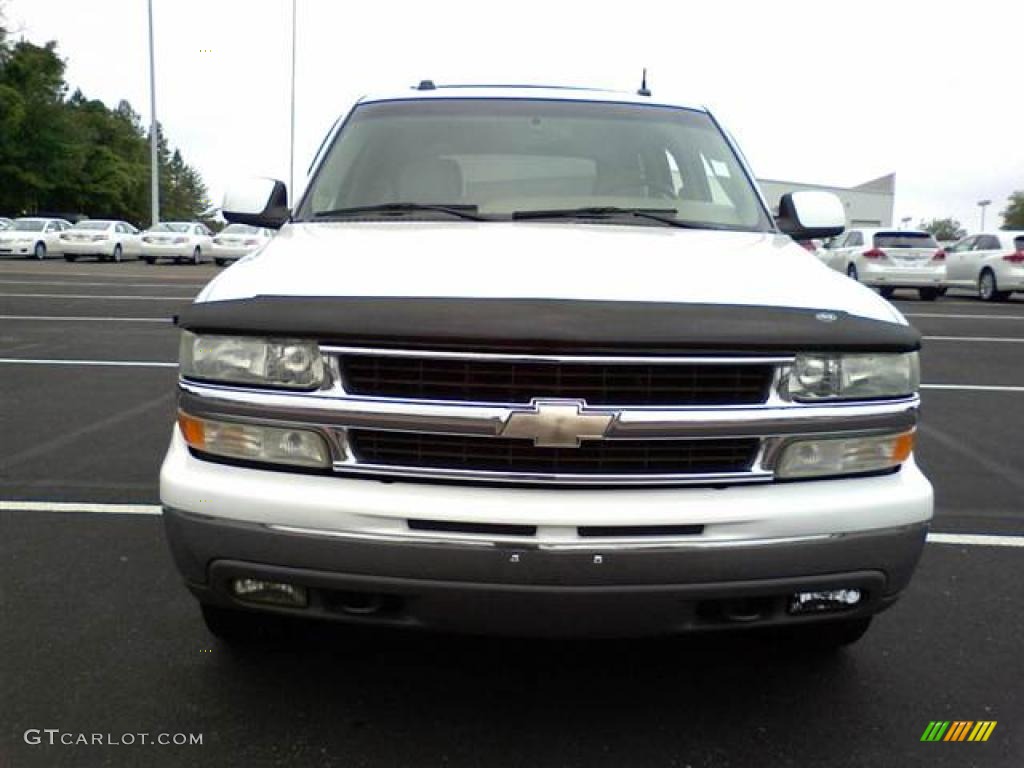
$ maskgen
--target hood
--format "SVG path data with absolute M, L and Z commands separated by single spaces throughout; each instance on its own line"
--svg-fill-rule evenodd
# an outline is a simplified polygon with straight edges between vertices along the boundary
M 197 302 L 223 301 L 261 296 L 502 298 L 743 305 L 768 307 L 833 310 L 882 321 L 906 323 L 898 311 L 873 291 L 828 268 L 788 237 L 775 234 L 578 223 L 345 222 L 289 224 L 260 250 L 215 278 L 199 295 Z

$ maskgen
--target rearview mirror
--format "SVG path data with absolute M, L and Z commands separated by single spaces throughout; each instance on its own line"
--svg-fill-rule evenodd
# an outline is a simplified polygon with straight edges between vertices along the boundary
M 783 194 L 779 204 L 779 211 L 776 222 L 780 230 L 795 240 L 804 240 L 829 238 L 842 233 L 845 228 L 845 209 L 838 196 L 830 192 L 811 190 Z
M 230 222 L 274 229 L 279 229 L 288 219 L 291 213 L 288 207 L 287 188 L 283 182 L 273 179 L 261 177 L 253 177 L 230 186 L 225 194 L 221 212 L 225 219 Z

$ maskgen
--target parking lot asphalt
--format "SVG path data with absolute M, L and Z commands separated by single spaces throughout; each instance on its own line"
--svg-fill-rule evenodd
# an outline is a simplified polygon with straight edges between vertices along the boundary
M 295 646 L 233 654 L 210 638 L 170 562 L 158 516 L 85 512 L 88 503 L 156 505 L 157 472 L 173 423 L 177 333 L 169 320 L 219 270 L 213 266 L 0 261 L 0 674 L 0 765 L 343 765 L 1016 766 L 1024 764 L 1023 548 L 931 543 L 907 595 L 856 645 L 833 659 L 812 659 L 745 638 L 607 642 L 530 642 L 309 630 Z M 1024 296 L 993 305 L 956 293 L 931 303 L 897 295 L 895 303 L 923 333 L 923 413 L 917 457 L 936 488 L 936 533 L 1024 536 Z M 29 728 L 56 728 L 76 733 L 203 732 L 203 746 L 30 746 L 22 738 Z M 1000 723 L 986 744 L 929 744 L 918 741 L 929 720 L 984 720 Z M 31 503 L 64 502 L 59 513 Z

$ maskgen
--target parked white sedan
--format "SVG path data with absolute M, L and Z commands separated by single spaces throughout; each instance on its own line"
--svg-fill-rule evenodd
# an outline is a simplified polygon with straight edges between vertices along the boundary
M 14 220 L 10 227 L 0 232 L 0 255 L 19 255 L 40 260 L 50 255 L 62 255 L 62 245 L 59 238 L 61 233 L 71 228 L 72 224 L 62 219 L 26 217 Z
M 273 235 L 272 231 L 267 229 L 248 225 L 235 223 L 228 226 L 212 238 L 211 251 L 217 265 L 222 266 L 245 256 L 267 243 Z
M 1007 299 L 1012 292 L 1024 292 L 1024 231 L 996 231 L 972 235 L 961 240 L 948 250 L 946 283 L 949 287 L 976 288 L 979 298 L 988 301 L 1001 301 Z
M 209 256 L 212 232 L 201 222 L 162 222 L 147 230 L 141 235 L 141 254 L 144 261 L 150 265 L 161 259 L 170 259 L 177 263 L 186 263 L 199 264 Z
M 878 288 L 883 297 L 890 298 L 896 289 L 907 288 L 917 290 L 922 300 L 934 300 L 943 293 L 946 274 L 946 255 L 930 233 L 922 231 L 869 228 L 853 228 L 846 231 L 831 243 L 824 260 L 829 266 L 864 284 Z
M 65 260 L 73 262 L 82 257 L 94 257 L 101 261 L 106 260 L 119 262 L 126 258 L 138 258 L 140 254 L 140 243 L 137 229 L 127 222 L 111 220 L 82 220 L 60 236 Z

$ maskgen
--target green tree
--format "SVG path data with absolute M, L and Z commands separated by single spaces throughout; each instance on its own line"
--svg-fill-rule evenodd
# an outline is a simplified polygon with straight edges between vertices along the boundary
M 1002 230 L 1019 230 L 1024 229 L 1024 190 L 1017 190 L 1010 195 L 1008 199 L 1008 205 L 1001 213 L 1003 220 Z
M 46 212 L 120 218 L 141 224 L 150 222 L 150 159 L 147 134 L 129 102 L 121 101 L 114 110 L 76 90 L 69 95 L 64 77 L 65 65 L 52 41 L 41 47 L 24 40 L 11 44 L 2 25 L 2 4 L 0 0 L 0 212 L 11 214 Z M 161 180 L 161 218 L 194 218 L 208 207 L 206 188 L 198 171 L 187 164 L 180 150 L 172 149 L 159 131 L 159 161 Z
M 919 228 L 930 233 L 939 241 L 950 241 L 959 240 L 968 233 L 961 226 L 959 221 L 948 216 L 947 218 L 935 219 L 920 222 Z

